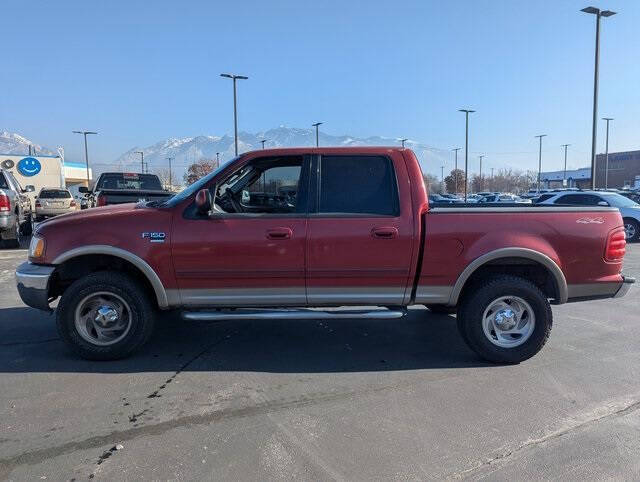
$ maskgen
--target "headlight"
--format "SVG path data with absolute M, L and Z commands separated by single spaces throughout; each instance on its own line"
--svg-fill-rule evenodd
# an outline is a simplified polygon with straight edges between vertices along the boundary
M 33 235 L 31 241 L 29 249 L 29 258 L 36 259 L 40 258 L 44 255 L 45 249 L 45 243 L 44 238 L 40 237 L 36 235 Z

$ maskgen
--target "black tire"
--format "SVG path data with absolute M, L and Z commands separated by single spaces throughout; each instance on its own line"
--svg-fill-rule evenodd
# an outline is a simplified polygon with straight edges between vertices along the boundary
M 493 278 L 468 293 L 460 303 L 457 315 L 459 329 L 462 337 L 469 347 L 482 358 L 491 362 L 515 364 L 524 361 L 538 353 L 544 346 L 551 332 L 553 318 L 550 305 L 546 297 L 539 288 L 527 280 L 517 277 L 504 275 Z M 533 331 L 527 340 L 519 346 L 505 348 L 492 343 L 485 334 L 482 325 L 482 318 L 485 311 L 493 301 L 503 296 L 516 296 L 521 298 L 529 304 L 535 316 L 535 323 Z
M 35 219 L 36 222 L 40 222 L 44 220 L 44 217 L 40 216 L 36 216 Z
M 83 358 L 91 360 L 114 360 L 123 358 L 128 356 L 147 342 L 153 332 L 155 321 L 155 310 L 148 300 L 149 296 L 132 278 L 121 273 L 106 271 L 102 271 L 87 275 L 77 280 L 70 286 L 66 290 L 61 298 L 56 311 L 56 324 L 60 336 L 73 352 Z M 130 328 L 125 337 L 112 345 L 104 346 L 91 343 L 80 335 L 75 324 L 75 312 L 79 303 L 89 295 L 100 292 L 107 292 L 119 296 L 130 306 Z
M 628 226 L 632 228 L 634 233 L 631 237 L 627 238 L 627 242 L 638 242 L 640 239 L 640 223 L 634 219 L 628 218 L 624 218 L 623 223 L 625 226 L 625 231 L 628 231 Z
M 2 247 L 10 249 L 19 249 L 21 246 L 21 230 L 18 219 L 17 214 L 16 215 L 16 220 L 13 228 L 11 228 L 14 232 L 14 238 L 4 239 L 2 242 Z
M 455 314 L 457 311 L 457 307 L 453 306 L 449 306 L 442 304 L 436 304 L 432 305 L 427 305 L 427 307 L 432 313 L 439 314 L 444 314 L 448 315 L 451 314 Z
M 22 235 L 27 236 L 31 235 L 33 231 L 33 223 L 32 214 L 29 214 L 21 226 L 21 231 Z

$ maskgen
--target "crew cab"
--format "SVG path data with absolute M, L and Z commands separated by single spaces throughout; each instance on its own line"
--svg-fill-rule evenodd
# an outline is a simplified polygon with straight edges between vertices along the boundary
M 163 189 L 160 180 L 157 175 L 153 174 L 124 173 L 120 172 L 105 172 L 100 175 L 92 192 L 85 186 L 79 187 L 79 192 L 89 195 L 91 206 L 102 206 L 135 202 L 142 200 L 147 201 L 154 201 L 167 199 L 172 196 L 172 193 Z
M 457 325 L 463 339 L 480 357 L 494 362 L 518 363 L 536 354 L 546 342 L 552 326 L 551 304 L 624 296 L 634 280 L 621 274 L 626 241 L 620 211 L 611 207 L 446 205 L 431 208 L 418 161 L 411 149 L 360 147 L 263 150 L 245 153 L 165 201 L 107 206 L 54 218 L 38 225 L 30 246 L 29 259 L 16 270 L 18 291 L 26 304 L 46 311 L 57 297 L 56 322 L 61 338 L 80 356 L 91 359 L 113 359 L 127 356 L 147 341 L 153 329 L 156 310 L 180 309 L 185 320 L 401 318 L 409 305 L 422 304 L 439 313 L 457 313 Z

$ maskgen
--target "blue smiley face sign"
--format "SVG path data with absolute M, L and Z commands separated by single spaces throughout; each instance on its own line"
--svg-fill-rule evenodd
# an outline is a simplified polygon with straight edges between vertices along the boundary
M 17 167 L 18 172 L 25 177 L 29 177 L 37 175 L 41 170 L 41 166 L 40 162 L 36 159 L 32 157 L 25 157 L 18 162 Z

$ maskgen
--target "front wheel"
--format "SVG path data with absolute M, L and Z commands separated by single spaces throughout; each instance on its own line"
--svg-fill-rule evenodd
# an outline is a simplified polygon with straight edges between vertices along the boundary
M 492 279 L 473 292 L 466 295 L 458 310 L 458 327 L 463 338 L 470 348 L 483 358 L 489 361 L 499 363 L 518 363 L 528 359 L 540 351 L 548 339 L 552 326 L 552 313 L 550 305 L 546 297 L 536 285 L 522 278 L 510 276 L 500 276 Z
M 148 294 L 131 278 L 120 273 L 105 271 L 90 274 L 74 282 L 64 293 L 57 307 L 57 328 L 61 337 L 73 352 L 86 359 L 95 360 L 113 360 L 127 357 L 146 342 L 152 333 L 154 324 L 154 310 L 148 300 Z

